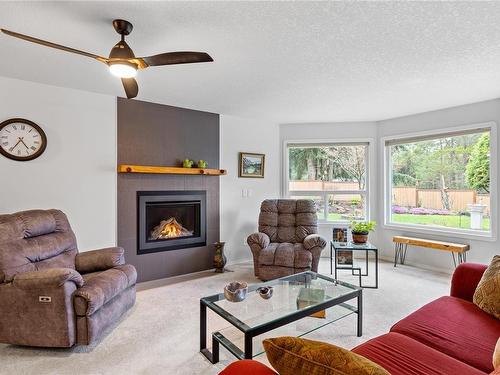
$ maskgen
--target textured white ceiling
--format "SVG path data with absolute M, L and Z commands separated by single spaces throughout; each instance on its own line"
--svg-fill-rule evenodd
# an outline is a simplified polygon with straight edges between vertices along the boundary
M 141 71 L 138 77 L 140 88 L 138 99 L 252 118 L 263 118 L 283 123 L 290 122 L 377 120 L 500 97 L 500 2 L 192 2 L 35 2 L 0 2 L 0 27 L 103 55 L 107 55 L 118 38 L 111 25 L 112 18 L 124 18 L 134 23 L 134 31 L 127 40 L 138 56 L 178 50 L 201 50 L 211 54 L 216 63 L 172 66 Z M 90 59 L 31 44 L 1 34 L 0 39 L 0 75 L 27 80 L 115 95 L 124 96 L 119 80 L 111 76 L 104 65 Z

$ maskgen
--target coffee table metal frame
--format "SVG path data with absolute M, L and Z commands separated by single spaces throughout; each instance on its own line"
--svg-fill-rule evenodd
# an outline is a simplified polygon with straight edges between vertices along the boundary
M 281 278 L 276 280 L 292 281 L 296 281 L 297 276 L 303 275 L 321 279 L 351 288 L 352 291 L 341 296 L 316 304 L 254 327 L 249 326 L 214 303 L 220 300 L 223 294 L 218 294 L 200 299 L 200 351 L 213 365 L 219 361 L 219 345 L 223 346 L 236 357 L 239 359 L 252 359 L 253 355 L 253 338 L 257 336 L 311 315 L 312 314 L 329 308 L 338 305 L 348 309 L 357 314 L 357 336 L 362 337 L 362 289 L 347 283 L 342 282 L 310 271 L 300 273 Z M 244 334 L 244 350 L 242 350 L 218 331 L 212 334 L 212 352 L 207 347 L 207 307 L 221 317 L 230 323 Z M 251 293 L 261 286 L 270 284 L 268 283 L 255 285 L 248 287 L 248 293 Z M 344 303 L 353 299 L 357 299 L 357 307 Z
M 376 247 L 369 243 L 365 246 L 347 242 L 347 243 L 334 241 L 330 241 L 330 262 L 331 274 L 335 273 L 333 278 L 337 279 L 338 270 L 350 270 L 353 276 L 358 276 L 359 280 L 359 287 L 365 288 L 378 289 L 378 250 Z M 337 262 L 337 250 L 354 251 L 365 251 L 365 266 L 366 272 L 363 274 L 361 267 L 354 267 L 354 265 L 348 266 L 339 266 Z M 374 253 L 375 263 L 375 285 L 362 285 L 362 276 L 369 276 L 369 253 L 370 251 Z

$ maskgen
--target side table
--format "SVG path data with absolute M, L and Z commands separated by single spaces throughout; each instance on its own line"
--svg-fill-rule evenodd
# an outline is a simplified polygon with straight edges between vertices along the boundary
M 338 270 L 351 270 L 351 275 L 359 277 L 359 286 L 365 288 L 378 288 L 378 249 L 373 245 L 369 243 L 363 244 L 358 244 L 351 242 L 339 242 L 331 240 L 330 243 L 330 266 L 331 270 L 330 274 L 334 274 L 334 278 L 338 280 Z M 339 251 L 352 251 L 350 252 L 363 251 L 365 254 L 365 271 L 363 274 L 362 267 L 354 267 L 354 262 L 349 265 L 339 265 L 337 253 Z M 369 266 L 368 262 L 369 258 L 369 252 L 373 252 L 375 260 L 375 285 L 362 285 L 362 277 L 369 275 Z

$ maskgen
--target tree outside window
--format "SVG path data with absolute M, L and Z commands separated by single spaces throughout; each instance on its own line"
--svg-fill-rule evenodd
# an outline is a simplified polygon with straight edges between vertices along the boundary
M 368 144 L 338 144 L 288 145 L 288 187 L 289 195 L 293 198 L 309 198 L 315 200 L 318 210 L 318 219 L 326 221 L 337 221 L 366 220 L 367 211 L 367 185 L 366 172 Z
M 439 135 L 422 139 L 394 141 L 388 144 L 391 170 L 391 210 L 389 222 L 407 225 L 417 225 L 486 231 L 490 231 L 490 130 L 483 129 L 452 134 Z M 470 215 L 481 215 L 481 224 L 478 228 Z

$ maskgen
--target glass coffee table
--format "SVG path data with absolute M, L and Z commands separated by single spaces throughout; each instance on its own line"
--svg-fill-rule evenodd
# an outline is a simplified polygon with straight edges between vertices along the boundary
M 299 330 L 292 333 L 297 336 L 302 336 L 352 314 L 357 314 L 357 337 L 362 336 L 362 288 L 309 271 L 255 285 L 249 286 L 246 299 L 240 302 L 231 302 L 226 300 L 223 293 L 217 294 L 200 299 L 200 352 L 213 363 L 217 363 L 219 359 L 219 345 L 223 346 L 230 352 L 239 359 L 250 359 L 262 353 L 262 349 L 254 350 L 253 338 L 297 321 L 304 324 Z M 228 327 L 212 332 L 212 346 L 211 351 L 207 346 L 207 308 L 215 313 L 229 323 Z M 273 296 L 269 299 L 263 299 L 255 290 L 262 286 L 273 286 Z M 356 304 L 352 305 L 346 302 L 356 300 Z M 283 333 L 290 335 L 291 329 Z

